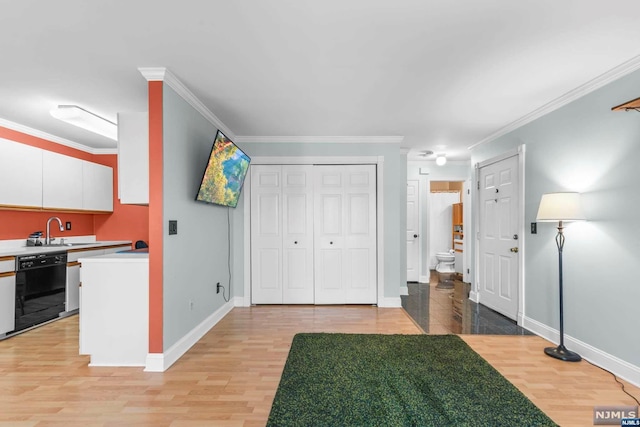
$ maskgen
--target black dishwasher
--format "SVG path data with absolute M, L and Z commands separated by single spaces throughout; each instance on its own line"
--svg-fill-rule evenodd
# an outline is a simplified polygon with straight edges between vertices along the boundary
M 15 316 L 15 330 L 10 333 L 18 332 L 59 317 L 60 313 L 65 311 L 67 252 L 55 252 L 18 256 L 16 260 L 16 293 Z

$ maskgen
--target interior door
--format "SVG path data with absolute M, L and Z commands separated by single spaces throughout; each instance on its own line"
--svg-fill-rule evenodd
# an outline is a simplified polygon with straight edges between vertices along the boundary
M 419 278 L 419 180 L 407 180 L 407 228 L 406 232 L 407 260 L 407 281 L 412 282 L 417 282 Z
M 283 239 L 282 243 L 283 253 L 282 278 L 283 284 L 283 297 L 282 302 L 286 304 L 314 304 L 314 281 L 313 272 L 314 268 L 313 245 L 313 165 L 284 165 L 282 169 L 282 219 Z
M 337 166 L 314 166 L 314 233 L 315 255 L 315 304 L 373 304 L 377 303 L 376 292 L 377 285 L 376 270 L 376 176 L 374 165 L 341 165 Z
M 254 165 L 250 168 L 251 174 L 251 301 L 255 304 L 281 304 L 283 300 L 282 275 L 282 257 L 283 241 L 282 218 L 282 166 L 262 165 Z
M 479 174 L 480 221 L 479 262 L 479 284 L 480 302 L 490 308 L 501 313 L 510 318 L 516 320 L 518 311 L 518 220 L 517 216 L 518 198 L 518 157 L 514 156 L 480 168 Z

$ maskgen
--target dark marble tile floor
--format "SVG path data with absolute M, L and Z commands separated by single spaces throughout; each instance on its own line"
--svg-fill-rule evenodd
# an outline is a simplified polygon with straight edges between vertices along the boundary
M 468 299 L 470 285 L 462 282 L 453 282 L 455 287 L 448 289 L 440 289 L 437 285 L 437 274 L 433 273 L 431 277 L 431 284 L 411 282 L 407 284 L 409 296 L 401 296 L 402 306 L 418 325 L 428 334 L 475 334 L 498 335 L 533 335 L 532 333 L 519 326 L 512 320 L 480 304 L 474 303 Z

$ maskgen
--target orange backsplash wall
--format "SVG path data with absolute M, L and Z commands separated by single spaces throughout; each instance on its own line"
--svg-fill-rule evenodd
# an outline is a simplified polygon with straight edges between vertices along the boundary
M 5 211 L 1 209 L 0 214 L 0 240 L 26 239 L 33 231 L 39 231 L 46 232 L 46 223 L 48 219 L 53 216 L 57 216 L 62 220 L 63 224 L 67 221 L 71 221 L 73 230 L 69 231 L 60 232 L 55 221 L 51 225 L 51 235 L 55 237 L 67 237 L 83 235 L 94 235 L 93 215 L 58 212 Z
M 0 240 L 25 239 L 34 231 L 45 231 L 48 218 L 57 215 L 63 222 L 72 221 L 72 230 L 62 233 L 52 225 L 52 235 L 56 237 L 67 237 L 85 235 L 96 235 L 97 240 L 144 240 L 148 242 L 148 206 L 121 205 L 117 197 L 117 155 L 95 155 L 0 126 L 0 137 L 66 155 L 112 167 L 114 171 L 114 212 L 110 214 L 90 214 L 55 212 L 41 212 L 0 210 Z

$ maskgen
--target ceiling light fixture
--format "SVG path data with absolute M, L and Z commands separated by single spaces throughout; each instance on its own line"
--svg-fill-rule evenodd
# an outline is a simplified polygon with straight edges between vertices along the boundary
M 436 163 L 438 166 L 442 166 L 446 164 L 447 160 L 444 154 L 438 154 L 436 158 Z
M 61 105 L 49 111 L 53 117 L 89 131 L 102 135 L 111 139 L 117 141 L 117 124 L 112 122 L 82 108 L 75 105 Z

